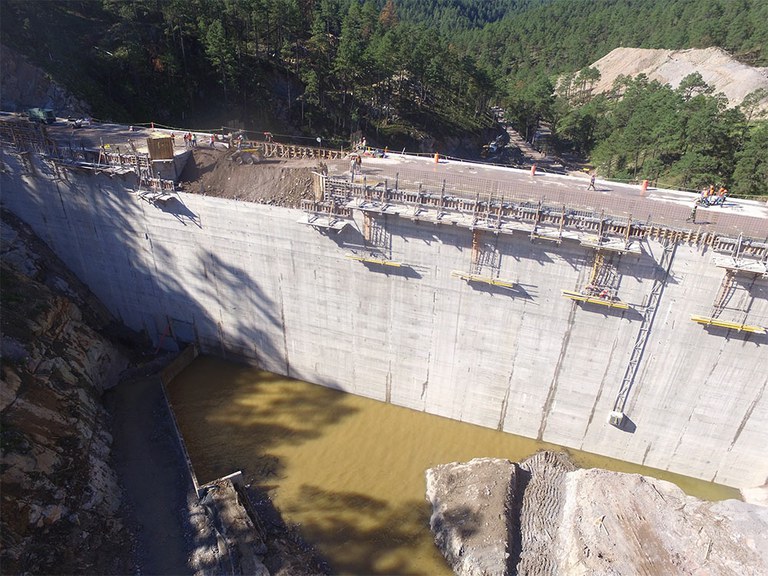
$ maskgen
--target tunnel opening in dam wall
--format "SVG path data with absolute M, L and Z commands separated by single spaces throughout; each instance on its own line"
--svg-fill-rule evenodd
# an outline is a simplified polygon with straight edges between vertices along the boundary
M 2 203 L 31 226 L 125 326 L 148 333 L 158 347 L 173 348 L 195 343 L 202 352 L 257 364 L 262 369 L 421 411 L 736 487 L 761 486 L 768 476 L 764 446 L 768 443 L 767 350 L 768 300 L 764 244 L 744 238 L 696 241 L 695 231 L 640 236 L 620 247 L 589 242 L 593 229 L 569 232 L 552 220 L 537 227 L 510 217 L 508 230 L 494 229 L 490 205 L 482 221 L 455 208 L 421 199 L 399 211 L 362 194 L 360 205 L 329 212 L 315 200 L 311 210 L 292 209 L 175 191 L 163 202 L 147 201 L 133 173 L 114 174 L 57 165 L 49 159 L 2 148 Z M 750 246 L 748 262 L 734 263 L 733 248 Z M 429 217 L 429 211 L 450 213 L 448 218 Z

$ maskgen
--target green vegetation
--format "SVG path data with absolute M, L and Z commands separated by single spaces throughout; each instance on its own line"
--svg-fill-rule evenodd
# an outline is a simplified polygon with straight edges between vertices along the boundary
M 750 126 L 748 121 L 749 103 L 766 94 L 757 91 L 739 109 L 726 109 L 724 99 L 705 84 L 698 73 L 684 78 L 677 90 L 641 75 L 633 79 L 625 77 L 617 79 L 612 93 L 591 97 L 577 77 L 572 83 L 563 82 L 559 89 L 556 117 L 556 133 L 583 154 L 588 155 L 607 177 L 636 181 L 642 179 L 661 181 L 666 185 L 697 189 L 714 184 L 726 184 L 745 194 L 763 194 L 768 180 L 768 163 L 764 147 L 766 130 L 766 123 Z
M 37 2 L 6 0 L 0 6 L 3 41 L 24 53 L 91 104 L 98 118 L 135 123 L 150 122 L 189 126 L 239 125 L 249 129 L 298 132 L 330 143 L 347 141 L 359 129 L 375 144 L 415 149 L 421 140 L 473 136 L 478 141 L 494 124 L 488 105 L 501 103 L 515 127 L 531 141 L 542 120 L 552 125 L 555 144 L 587 156 L 607 174 L 619 178 L 648 179 L 691 188 L 718 181 L 743 194 L 768 194 L 765 153 L 766 125 L 752 121 L 757 95 L 738 110 L 726 109 L 721 99 L 694 77 L 690 85 L 676 90 L 642 78 L 621 80 L 609 96 L 592 95 L 597 71 L 584 67 L 619 46 L 676 49 L 718 46 L 750 65 L 768 66 L 768 3 L 762 0 L 391 0 L 76 0 Z
M 411 133 L 442 137 L 476 132 L 494 126 L 487 107 L 495 88 L 486 75 L 429 25 L 400 21 L 394 2 L 333 0 L 132 0 L 37 2 L 6 0 L 3 5 L 3 38 L 92 103 L 96 117 L 136 123 L 153 121 L 171 124 L 218 121 L 239 123 L 248 128 L 271 129 L 293 125 L 328 142 L 362 129 L 370 138 L 383 129 L 398 146 L 402 138 L 413 146 Z M 76 69 L 102 87 L 100 94 L 88 83 L 80 84 Z

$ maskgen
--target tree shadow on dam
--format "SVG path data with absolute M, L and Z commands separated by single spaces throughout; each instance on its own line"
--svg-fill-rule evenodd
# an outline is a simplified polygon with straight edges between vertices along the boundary
M 172 350 L 195 341 L 205 349 L 225 353 L 230 346 L 237 357 L 283 359 L 276 344 L 282 341 L 279 304 L 270 299 L 256 277 L 256 267 L 241 254 L 249 254 L 249 247 L 243 243 L 241 252 L 229 250 L 225 243 L 217 241 L 223 248 L 215 254 L 200 247 L 213 243 L 216 237 L 202 226 L 200 217 L 180 198 L 173 197 L 162 206 L 144 197 L 133 173 L 109 175 L 59 167 L 50 173 L 62 172 L 67 178 L 50 178 L 16 166 L 17 173 L 6 192 L 11 208 L 36 231 L 120 321 L 133 330 L 146 333 L 155 346 Z M 48 166 L 47 162 L 35 161 L 35 165 Z

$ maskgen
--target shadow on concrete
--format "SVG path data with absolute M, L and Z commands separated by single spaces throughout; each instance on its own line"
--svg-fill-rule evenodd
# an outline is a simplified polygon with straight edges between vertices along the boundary
M 631 307 L 627 309 L 617 308 L 619 307 L 613 308 L 599 304 L 577 301 L 573 302 L 586 312 L 595 313 L 599 313 L 607 317 L 609 316 L 625 318 L 632 321 L 642 321 L 643 316 L 639 311 Z
M 419 279 L 423 277 L 419 272 L 412 267 L 406 264 L 402 264 L 398 267 L 384 265 L 375 263 L 365 262 L 359 262 L 369 271 L 387 276 L 400 277 L 410 279 Z
M 750 297 L 756 299 L 768 300 L 768 279 L 763 279 L 757 274 L 736 274 L 734 277 L 734 282 L 747 292 Z
M 186 466 L 167 410 L 158 377 L 146 378 L 122 383 L 105 393 L 104 401 L 112 417 L 111 431 L 113 436 L 112 458 L 124 492 L 123 513 L 127 519 L 127 524 L 137 536 L 137 560 L 143 574 L 192 574 L 187 560 L 196 537 L 196 529 L 189 521 L 189 516 L 181 512 L 187 509 L 188 500 L 195 497 L 191 479 L 182 473 Z
M 202 228 L 199 216 L 193 212 L 182 202 L 180 198 L 174 196 L 164 202 L 160 201 L 153 203 L 153 204 L 164 212 L 172 215 L 186 227 L 188 221 L 200 228 Z
M 476 291 L 499 296 L 520 299 L 532 300 L 533 298 L 525 289 L 523 285 L 515 284 L 512 288 L 500 286 L 496 286 L 480 282 L 466 282 L 466 284 Z
M 637 428 L 636 424 L 630 417 L 625 414 L 622 423 L 621 427 L 617 427 L 618 430 L 631 434 L 634 434 Z
M 621 260 L 619 270 L 621 274 L 640 280 L 644 279 L 652 280 L 666 276 L 666 271 L 654 257 L 643 246 L 641 254 L 624 255 Z M 666 278 L 665 284 L 679 284 L 673 274 L 669 274 Z
M 703 329 L 709 334 L 713 336 L 725 337 L 727 341 L 732 339 L 747 342 L 752 342 L 758 345 L 764 345 L 768 344 L 768 333 L 764 334 L 760 334 L 746 331 L 740 331 L 729 328 L 712 325 L 702 325 Z M 749 320 L 745 323 L 749 324 Z

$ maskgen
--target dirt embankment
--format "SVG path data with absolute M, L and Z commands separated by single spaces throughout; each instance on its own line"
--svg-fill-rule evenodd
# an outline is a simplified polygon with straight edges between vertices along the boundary
M 312 182 L 312 172 L 320 172 L 324 170 L 341 171 L 344 161 L 321 163 L 315 160 L 292 159 L 288 161 L 276 159 L 262 159 L 252 165 L 240 165 L 230 159 L 228 151 L 201 147 L 194 150 L 180 177 L 180 186 L 186 192 L 272 205 L 290 207 L 299 207 L 301 199 L 313 199 Z
M 438 546 L 458 575 L 502 575 L 525 574 L 529 576 L 636 574 L 655 576 L 707 574 L 714 575 L 757 575 L 768 574 L 768 508 L 737 501 L 707 502 L 686 495 L 675 484 L 640 475 L 616 473 L 598 469 L 577 470 L 563 453 L 542 452 L 518 464 L 504 460 L 487 458 L 438 466 L 427 471 L 427 498 L 434 508 L 430 523 Z

